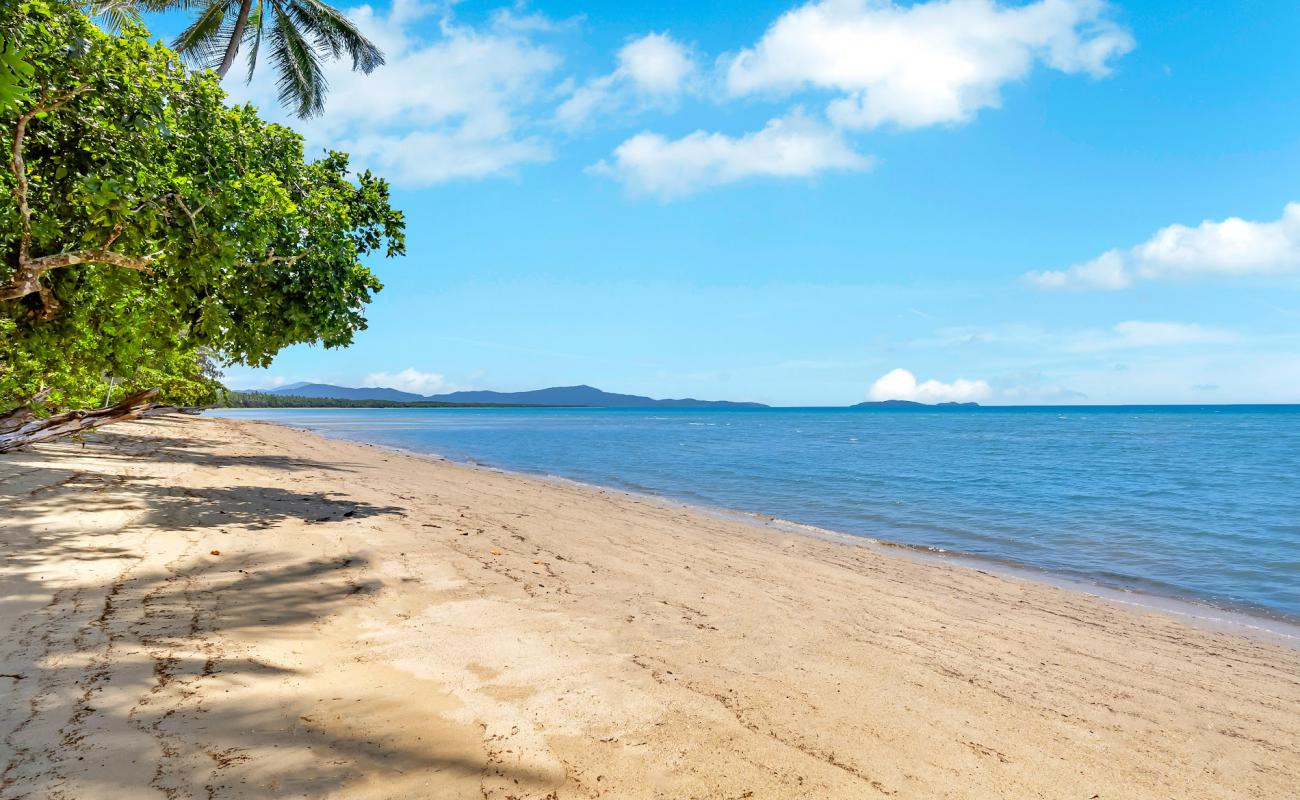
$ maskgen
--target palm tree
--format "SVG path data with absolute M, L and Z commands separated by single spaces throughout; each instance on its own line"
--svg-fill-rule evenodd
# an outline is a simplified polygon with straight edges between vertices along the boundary
M 143 24 L 142 11 L 159 12 L 183 4 L 178 0 L 82 0 L 81 7 L 90 16 L 98 20 L 109 32 L 116 33 L 126 24 Z
M 341 12 L 320 0 L 144 0 L 169 6 L 196 6 L 201 10 L 193 22 L 178 36 L 173 45 L 186 59 L 215 70 L 222 78 L 231 69 L 241 45 L 248 44 L 248 80 L 252 79 L 264 37 L 270 49 L 270 56 L 278 74 L 279 100 L 283 105 L 294 108 L 298 117 L 307 118 L 322 112 L 328 86 L 321 65 L 323 55 L 338 59 L 345 52 L 352 58 L 352 68 L 367 74 L 384 63 L 383 53 L 356 28 Z

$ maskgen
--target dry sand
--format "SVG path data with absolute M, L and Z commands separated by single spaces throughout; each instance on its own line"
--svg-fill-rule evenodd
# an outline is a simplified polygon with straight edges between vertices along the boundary
M 468 467 L 325 439 L 267 424 L 204 419 L 137 423 L 0 459 L 0 798 L 254 797 L 453 798 L 1290 798 L 1300 786 L 1300 652 L 1275 642 L 1193 627 L 1177 619 L 1052 586 L 723 518 L 664 502 Z

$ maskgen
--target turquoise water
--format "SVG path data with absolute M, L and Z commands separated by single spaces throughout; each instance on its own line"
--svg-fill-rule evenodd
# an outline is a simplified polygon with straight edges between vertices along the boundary
M 223 416 L 274 420 L 339 437 L 770 515 L 843 532 L 1011 563 L 1117 588 L 1132 589 L 1291 619 L 1300 618 L 1300 406 L 1248 407 L 1062 407 L 926 411 L 819 409 L 702 410 L 680 409 L 341 409 L 224 411 Z

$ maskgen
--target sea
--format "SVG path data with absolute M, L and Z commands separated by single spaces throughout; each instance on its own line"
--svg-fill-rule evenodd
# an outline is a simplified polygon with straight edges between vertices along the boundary
M 944 409 L 538 409 L 244 409 L 213 412 L 221 416 L 269 420 L 337 437 L 500 468 L 569 479 L 775 518 L 924 550 L 995 563 L 1138 595 L 1167 598 L 1294 623 L 1300 621 L 1300 406 L 1054 406 Z

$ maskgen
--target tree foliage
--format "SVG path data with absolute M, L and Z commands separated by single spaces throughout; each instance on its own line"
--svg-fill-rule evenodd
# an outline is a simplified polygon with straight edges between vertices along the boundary
M 260 120 L 252 107 L 228 107 L 214 74 L 188 72 L 171 50 L 150 41 L 144 29 L 128 24 L 120 36 L 108 36 L 72 7 L 50 0 L 23 0 L 16 23 L 24 61 L 33 68 L 29 95 L 0 110 L 0 125 L 14 158 L 0 179 L 6 201 L 0 211 L 0 412 L 48 386 L 54 406 L 102 403 L 107 377 L 118 378 L 123 391 L 159 385 L 165 402 L 186 403 L 208 401 L 217 387 L 204 363 L 266 365 L 280 348 L 300 342 L 344 347 L 365 324 L 363 310 L 381 284 L 360 259 L 377 251 L 393 257 L 404 252 L 404 219 L 390 206 L 387 182 L 366 172 L 352 178 L 346 155 L 332 152 L 315 161 L 304 161 L 302 139 L 292 130 Z
M 0 111 L 12 108 L 20 100 L 27 96 L 33 69 L 21 56 L 19 49 L 17 15 L 18 0 L 0 0 Z

